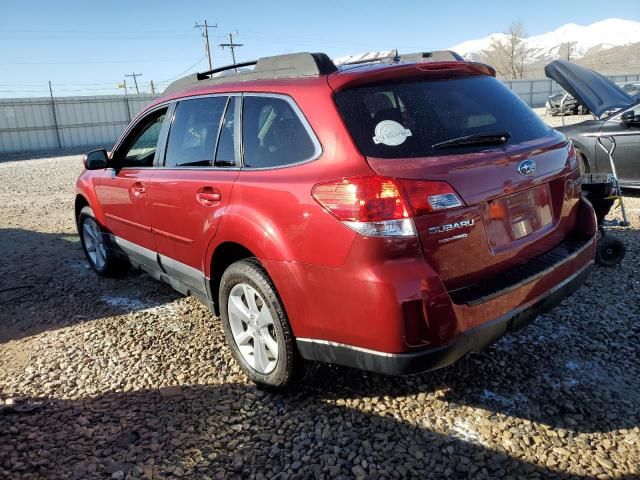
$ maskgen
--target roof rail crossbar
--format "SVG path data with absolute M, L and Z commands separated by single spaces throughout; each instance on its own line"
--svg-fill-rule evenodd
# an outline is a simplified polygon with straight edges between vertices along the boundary
M 211 75 L 224 71 L 250 66 L 256 65 L 259 61 L 250 61 L 246 62 L 238 63 L 216 68 L 203 72 L 197 72 L 197 80 L 203 80 L 211 77 Z

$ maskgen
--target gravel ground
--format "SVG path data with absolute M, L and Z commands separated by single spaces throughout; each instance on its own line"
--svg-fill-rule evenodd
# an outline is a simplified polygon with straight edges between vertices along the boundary
M 585 286 L 569 300 L 524 330 L 442 371 L 408 377 L 390 378 L 327 365 L 297 391 L 286 394 L 267 393 L 250 384 L 230 356 L 218 320 L 194 299 L 183 297 L 143 274 L 132 272 L 120 280 L 98 278 L 85 264 L 73 220 L 73 183 L 80 169 L 80 156 L 28 159 L 22 155 L 16 162 L 7 157 L 0 165 L 0 288 L 25 287 L 0 293 L 0 478 L 379 478 L 502 478 L 506 476 L 538 478 L 640 478 L 640 364 L 639 360 L 640 320 L 640 197 L 626 197 L 633 227 L 615 232 L 626 241 L 628 252 L 624 264 L 612 269 L 596 268 Z

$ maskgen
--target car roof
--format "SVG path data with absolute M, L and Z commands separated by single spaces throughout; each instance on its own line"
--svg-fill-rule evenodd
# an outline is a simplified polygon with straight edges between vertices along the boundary
M 399 55 L 396 50 L 394 55 L 384 58 L 379 57 L 372 61 L 358 61 L 337 66 L 326 54 L 305 52 L 262 58 L 256 61 L 240 63 L 186 76 L 174 82 L 167 87 L 161 100 L 210 93 L 240 91 L 263 91 L 270 87 L 285 91 L 289 87 L 327 83 L 335 90 L 370 82 L 388 80 L 394 77 L 421 76 L 452 76 L 478 74 L 495 76 L 495 70 L 487 65 L 465 61 L 455 52 L 448 51 L 426 52 L 404 55 Z

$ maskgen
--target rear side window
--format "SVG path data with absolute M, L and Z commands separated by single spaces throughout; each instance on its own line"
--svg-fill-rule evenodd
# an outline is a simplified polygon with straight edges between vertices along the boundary
M 450 148 L 432 148 L 436 144 L 464 136 L 481 135 L 505 132 L 509 134 L 508 144 L 515 144 L 539 138 L 550 133 L 550 128 L 514 94 L 493 77 L 485 76 L 474 76 L 462 78 L 420 81 L 353 88 L 337 93 L 334 99 L 360 151 L 367 156 L 383 158 L 405 158 L 465 153 L 487 149 L 487 145 L 467 145 Z
M 243 132 L 244 166 L 250 168 L 278 167 L 301 162 L 312 158 L 316 150 L 314 143 L 297 113 L 287 101 L 281 98 L 273 97 L 245 96 L 243 102 L 243 109 L 242 122 Z
M 201 166 L 211 166 L 213 160 L 216 143 L 220 129 L 220 123 L 227 101 L 227 97 L 206 97 L 208 98 L 193 99 L 181 101 L 177 104 L 173 122 L 170 129 L 165 158 L 165 166 L 170 167 L 175 166 L 192 167 Z

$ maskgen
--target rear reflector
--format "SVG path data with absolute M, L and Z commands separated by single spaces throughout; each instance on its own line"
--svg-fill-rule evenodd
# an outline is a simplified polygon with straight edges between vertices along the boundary
M 459 207 L 463 205 L 456 193 L 446 182 L 400 180 L 377 176 L 345 178 L 334 181 L 321 183 L 314 186 L 312 192 L 314 199 L 330 213 L 351 228 L 364 235 L 371 236 L 415 236 L 415 228 L 411 217 L 435 211 Z

